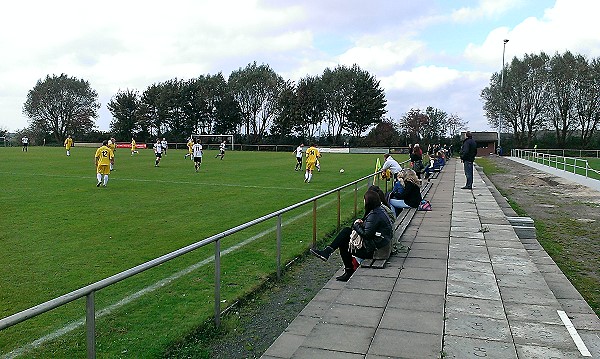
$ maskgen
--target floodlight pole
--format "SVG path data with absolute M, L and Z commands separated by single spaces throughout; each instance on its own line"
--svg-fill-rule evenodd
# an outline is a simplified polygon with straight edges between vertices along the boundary
M 502 101 L 504 100 L 503 91 L 504 68 L 505 66 L 505 51 L 506 45 L 509 40 L 504 38 L 503 43 L 502 64 L 501 74 L 500 91 Z M 501 137 L 502 115 L 502 109 L 501 107 L 500 111 L 498 123 L 498 148 L 500 148 L 501 144 Z

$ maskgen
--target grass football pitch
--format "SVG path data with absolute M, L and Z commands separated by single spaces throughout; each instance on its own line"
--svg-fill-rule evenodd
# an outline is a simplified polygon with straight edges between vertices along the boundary
M 323 154 L 320 172 L 315 172 L 311 183 L 303 183 L 304 171 L 294 171 L 295 157 L 291 152 L 250 152 L 228 151 L 223 161 L 215 158 L 217 151 L 206 151 L 200 173 L 195 173 L 192 160 L 182 158 L 187 151 L 170 149 L 156 169 L 152 150 L 142 150 L 132 157 L 128 149 L 117 149 L 114 169 L 106 188 L 96 186 L 93 148 L 74 147 L 69 158 L 62 147 L 30 147 L 28 153 L 14 147 L 0 149 L 0 249 L 3 255 L 0 267 L 0 319 L 8 316 L 236 226 L 342 185 L 373 172 L 378 154 Z M 213 315 L 214 273 L 214 245 L 209 245 L 95 293 L 97 357 L 160 357 L 166 348 Z M 81 299 L 0 332 L 0 356 L 10 353 L 29 358 L 66 357 L 85 357 L 85 333 L 80 321 L 85 317 L 85 300 Z M 254 289 L 276 271 L 276 220 L 270 220 L 222 240 L 221 300 L 223 308 Z M 310 248 L 312 237 L 312 205 L 308 205 L 282 215 L 282 264 L 287 262 Z M 318 201 L 318 238 L 336 231 L 337 195 L 332 195 Z M 354 217 L 354 189 L 341 191 L 342 220 Z M 358 191 L 359 215 L 365 186 L 364 182 Z M 40 344 L 31 344 L 41 338 Z

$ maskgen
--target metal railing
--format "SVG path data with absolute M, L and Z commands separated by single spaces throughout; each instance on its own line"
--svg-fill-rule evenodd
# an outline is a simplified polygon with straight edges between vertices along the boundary
M 277 218 L 276 229 L 276 244 L 277 278 L 281 278 L 281 237 L 282 215 L 288 212 L 308 204 L 312 203 L 312 245 L 316 247 L 317 233 L 317 200 L 333 194 L 337 193 L 337 227 L 339 231 L 341 220 L 341 190 L 354 186 L 354 217 L 357 217 L 358 193 L 358 185 L 365 180 L 367 188 L 373 181 L 381 171 L 360 178 L 349 183 L 303 201 L 232 228 L 134 267 L 81 288 L 4 318 L 0 320 L 0 331 L 84 297 L 86 298 L 85 315 L 87 358 L 96 358 L 96 350 L 95 333 L 96 333 L 95 293 L 100 290 L 188 253 L 213 243 L 215 244 L 214 253 L 215 276 L 214 281 L 214 313 L 216 326 L 220 325 L 220 293 L 221 271 L 220 256 L 221 258 L 220 240 L 231 235 L 273 218 Z M 387 180 L 384 187 L 387 192 Z
M 596 150 L 587 149 L 589 150 L 581 149 L 549 149 L 543 148 L 545 149 L 528 149 L 528 150 L 537 152 L 542 153 L 552 154 L 564 156 L 568 156 L 589 157 L 600 158 L 600 150 L 596 149 Z
M 582 175 L 589 179 L 590 172 L 595 173 L 597 178 L 600 174 L 600 171 L 597 170 L 590 167 L 588 160 L 580 158 L 574 157 L 560 156 L 533 150 L 512 149 L 511 152 L 511 156 L 520 158 L 545 165 L 557 169 L 576 174 Z

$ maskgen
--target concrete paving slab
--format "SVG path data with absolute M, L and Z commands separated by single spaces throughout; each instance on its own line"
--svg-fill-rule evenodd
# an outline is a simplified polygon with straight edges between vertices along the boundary
M 447 268 L 447 263 L 446 259 L 434 259 L 414 258 L 409 256 L 404 263 L 404 267 L 407 268 Z
M 595 313 L 585 313 L 587 314 L 579 313 L 569 313 L 569 317 L 572 323 L 576 329 L 580 330 L 584 330 L 597 331 L 600 335 L 600 321 L 598 317 Z
M 508 302 L 528 304 L 536 305 L 557 306 L 558 302 L 549 289 L 543 290 L 538 288 L 534 289 L 509 287 L 499 287 L 501 296 L 504 302 Z
M 509 264 L 496 263 L 493 265 L 494 273 L 499 276 L 508 275 L 528 276 L 535 275 L 541 275 L 541 274 L 535 265 L 532 263 L 526 265 L 516 266 L 509 265 Z
M 590 331 L 580 330 L 579 334 L 586 346 L 586 347 L 591 354 L 593 358 L 600 358 L 600 334 L 597 330 L 596 332 Z
M 492 273 L 493 271 L 492 266 L 490 262 L 480 262 L 468 260 L 461 260 L 449 259 L 448 264 L 448 271 L 461 270 L 468 270 L 477 272 L 488 273 Z
M 409 359 L 437 358 L 440 357 L 442 344 L 440 335 L 438 335 L 391 330 L 389 329 L 380 329 L 376 332 L 369 354 Z
M 472 298 L 486 299 L 493 300 L 500 300 L 500 293 L 495 285 L 491 286 L 488 284 L 484 284 L 476 282 L 468 282 L 452 280 L 448 280 L 447 285 L 447 291 L 448 295 L 462 296 Z
M 396 278 L 386 277 L 380 277 L 376 280 L 368 276 L 360 276 L 353 276 L 346 284 L 346 288 L 353 289 L 363 289 L 374 290 L 389 291 L 394 285 Z M 368 270 L 374 271 L 377 269 L 369 269 Z
M 496 358 L 509 359 L 517 359 L 517 355 L 515 347 L 512 342 L 503 342 L 472 338 L 460 337 L 448 335 L 444 338 L 443 358 L 464 359 Z
M 411 250 L 442 250 L 447 252 L 448 248 L 448 243 L 441 243 L 421 242 L 415 242 L 410 246 Z
M 294 353 L 293 358 L 296 359 L 360 359 L 365 358 L 363 354 L 350 353 L 346 352 L 320 349 L 316 348 L 301 347 Z
M 410 256 L 415 258 L 434 259 L 441 259 L 446 260 L 448 256 L 448 252 L 447 248 L 442 250 L 426 249 L 421 249 L 411 248 L 410 255 Z
M 328 288 L 323 288 L 317 293 L 313 299 L 313 300 L 318 301 L 333 302 L 342 291 L 338 289 L 336 290 Z
M 281 358 L 291 358 L 296 350 L 301 346 L 305 339 L 305 336 L 298 335 L 285 332 L 277 338 L 276 342 L 267 349 L 265 353 L 266 357 Z
M 350 326 L 331 323 L 318 323 L 306 339 L 302 346 L 312 348 L 330 350 L 360 354 L 366 354 L 375 333 L 375 329 L 361 326 Z
M 308 335 L 313 329 L 321 320 L 321 318 L 310 317 L 308 316 L 299 315 L 289 324 L 285 331 L 290 334 L 294 334 L 304 336 Z
M 444 317 L 442 312 L 437 312 L 401 309 L 399 308 L 387 307 L 383 315 L 379 328 L 413 332 L 431 334 L 435 334 L 441 337 L 443 333 L 444 323 Z
M 521 242 L 513 240 L 487 240 L 489 241 L 485 241 L 485 243 L 488 247 L 489 248 L 496 248 L 507 249 L 511 248 L 518 249 L 525 249 L 525 248 Z
M 564 325 L 556 310 L 562 309 L 558 306 L 547 306 L 518 303 L 504 302 L 504 306 L 507 318 L 508 318 L 509 322 L 518 321 L 559 325 Z
M 352 288 L 348 288 L 340 293 L 340 295 L 336 298 L 335 303 L 341 304 L 358 305 L 365 305 L 366 302 L 370 306 L 383 308 L 387 303 L 389 299 L 390 293 L 389 291 L 379 291 L 373 290 Z
M 500 320 L 504 320 L 506 317 L 503 305 L 501 301 L 497 299 L 492 300 L 468 297 L 464 297 L 451 295 L 448 295 L 446 299 L 446 316 L 448 317 L 454 315 L 455 313 L 472 315 L 480 317 L 493 318 Z
M 397 292 L 393 292 L 387 305 L 388 308 L 395 308 L 418 311 L 425 311 L 443 314 L 444 312 L 444 298 L 438 295 L 431 295 L 419 293 Z
M 531 345 L 525 345 L 517 344 L 516 347 L 519 358 L 529 359 L 540 358 L 549 358 L 572 359 L 580 359 L 583 357 L 579 351 L 575 350 L 556 348 L 539 346 Z
M 318 318 L 322 318 L 324 314 L 328 311 L 332 303 L 328 301 L 310 301 L 307 305 L 300 313 L 299 315 L 310 317 Z
M 404 268 L 400 273 L 399 278 L 413 279 L 430 280 L 434 280 L 445 281 L 447 277 L 447 268 Z
M 510 323 L 513 339 L 515 344 L 528 345 L 536 345 L 551 348 L 559 348 L 572 350 L 576 350 L 576 346 L 564 325 L 557 325 L 542 323 L 538 323 L 517 321 L 513 321 Z
M 479 246 L 472 246 L 458 250 L 450 250 L 449 255 L 449 259 L 455 261 L 475 261 L 488 263 L 490 262 L 490 258 L 487 252 L 487 247 Z
M 531 289 L 536 290 L 547 291 L 549 287 L 540 275 L 523 276 L 515 275 L 503 275 L 501 276 L 497 276 L 496 278 L 498 286 L 503 287 L 509 287 Z
M 328 323 L 340 324 L 348 326 L 362 326 L 374 328 L 377 327 L 384 312 L 384 308 L 380 307 L 365 306 L 341 304 L 336 303 L 329 310 L 325 319 Z
M 403 278 L 399 278 L 397 283 L 393 290 L 395 292 L 417 293 L 439 295 L 444 296 L 446 289 L 446 283 L 443 281 L 432 281 L 416 280 Z
M 594 312 L 586 301 L 582 299 L 557 299 L 563 309 L 570 315 L 574 313 L 592 314 Z
M 446 327 L 445 332 L 447 335 L 473 338 L 478 339 L 508 342 L 512 341 L 511 333 L 509 329 L 509 325 L 507 319 L 497 319 L 493 318 L 476 316 L 467 314 L 452 312 L 454 313 L 447 313 L 447 318 L 445 323 Z
M 563 281 L 559 282 L 547 281 L 546 283 L 557 299 L 582 299 L 581 294 L 571 285 L 567 286 Z

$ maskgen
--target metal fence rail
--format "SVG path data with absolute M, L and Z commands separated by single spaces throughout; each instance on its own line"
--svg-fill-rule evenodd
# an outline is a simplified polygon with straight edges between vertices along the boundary
M 357 216 L 358 190 L 359 184 L 364 181 L 367 187 L 377 178 L 380 171 L 360 178 L 349 183 L 303 201 L 232 228 L 134 267 L 81 288 L 4 318 L 0 320 L 0 330 L 2 330 L 62 306 L 81 298 L 86 297 L 86 349 L 88 358 L 96 358 L 95 334 L 96 330 L 95 319 L 95 292 L 129 278 L 140 273 L 210 244 L 215 243 L 214 261 L 215 269 L 214 312 L 216 326 L 220 324 L 220 284 L 221 270 L 220 259 L 221 255 L 220 240 L 226 237 L 271 219 L 277 218 L 276 228 L 277 244 L 276 260 L 277 264 L 277 278 L 281 277 L 281 231 L 282 215 L 288 212 L 311 203 L 313 204 L 312 214 L 313 222 L 313 246 L 316 246 L 317 200 L 337 193 L 337 226 L 339 231 L 341 219 L 341 190 L 354 186 L 354 216 Z M 387 192 L 387 180 L 384 187 Z M 405 165 L 408 161 L 400 163 Z
M 595 169 L 590 166 L 588 160 L 580 158 L 556 155 L 540 152 L 536 150 L 531 150 L 513 149 L 511 152 L 511 156 L 520 158 L 545 165 L 557 169 L 582 175 L 589 179 L 590 172 L 600 175 L 600 171 Z

